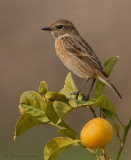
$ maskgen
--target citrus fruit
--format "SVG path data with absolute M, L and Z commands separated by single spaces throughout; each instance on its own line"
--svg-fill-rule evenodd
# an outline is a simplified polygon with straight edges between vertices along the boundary
M 89 148 L 94 149 L 96 149 L 104 147 L 111 141 L 113 134 L 113 130 L 111 124 L 106 120 L 102 118 L 98 118 L 100 117 L 96 118 L 95 118 L 86 123 L 84 127 L 82 129 L 80 135 L 81 140 L 83 144 L 84 145 Z

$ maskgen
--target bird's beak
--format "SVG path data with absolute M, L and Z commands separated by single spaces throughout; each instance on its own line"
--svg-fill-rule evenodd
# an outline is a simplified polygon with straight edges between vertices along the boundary
M 40 30 L 51 31 L 51 28 L 49 27 L 45 27 Z

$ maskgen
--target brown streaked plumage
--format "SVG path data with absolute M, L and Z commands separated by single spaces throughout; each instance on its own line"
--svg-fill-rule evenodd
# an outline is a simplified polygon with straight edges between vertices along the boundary
M 108 78 L 108 76 L 104 71 L 100 61 L 99 60 L 94 52 L 84 39 L 82 38 L 75 27 L 73 23 L 67 20 L 58 20 L 53 23 L 50 24 L 49 27 L 42 28 L 42 30 L 46 30 L 50 31 L 55 39 L 55 46 L 56 52 L 58 56 L 67 68 L 79 77 L 87 79 L 86 82 L 91 78 L 93 79 L 93 82 L 90 89 L 88 94 L 86 98 L 86 100 L 88 99 L 91 91 L 96 79 L 98 79 L 106 84 L 117 94 L 119 98 L 122 98 L 120 94 L 114 86 L 110 82 Z M 78 90 L 79 91 L 72 94 L 76 94 L 76 98 L 78 98 L 78 97 L 80 90 L 83 86 L 82 84 L 82 87 Z

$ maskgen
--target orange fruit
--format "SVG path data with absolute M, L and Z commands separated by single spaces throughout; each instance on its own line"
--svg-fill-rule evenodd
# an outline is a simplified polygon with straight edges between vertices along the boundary
M 83 144 L 84 145 L 89 148 L 94 149 L 96 149 L 104 147 L 111 141 L 113 134 L 113 130 L 111 124 L 106 120 L 102 118 L 98 117 L 99 118 L 95 118 L 86 123 L 84 127 L 82 129 L 80 135 L 81 140 Z

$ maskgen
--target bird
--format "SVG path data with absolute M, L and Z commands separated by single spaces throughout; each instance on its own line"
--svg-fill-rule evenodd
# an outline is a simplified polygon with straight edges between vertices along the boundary
M 109 77 L 105 72 L 103 67 L 100 61 L 93 50 L 92 49 L 89 45 L 82 37 L 79 33 L 75 26 L 71 21 L 63 19 L 60 19 L 55 21 L 48 25 L 48 27 L 41 28 L 41 30 L 48 31 L 52 34 L 55 40 L 55 47 L 56 53 L 57 55 L 66 67 L 72 72 L 79 77 L 83 78 L 86 80 L 84 82 L 78 90 L 79 91 L 71 93 L 72 95 L 76 95 L 76 99 L 77 99 L 81 90 L 90 79 L 92 79 L 92 83 L 88 93 L 83 100 L 87 101 L 89 99 L 91 91 L 96 81 L 96 80 L 100 80 L 112 89 L 121 100 L 122 96 L 121 95 L 112 83 L 110 82 Z

